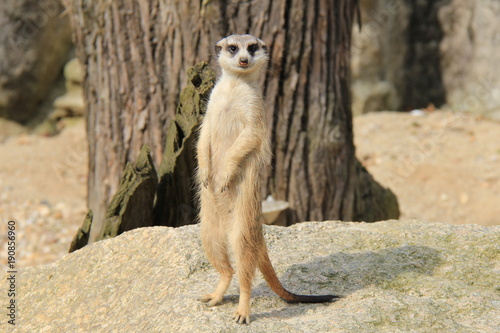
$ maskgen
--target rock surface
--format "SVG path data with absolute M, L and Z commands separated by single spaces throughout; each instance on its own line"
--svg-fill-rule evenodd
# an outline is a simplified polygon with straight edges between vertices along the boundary
M 83 89 L 82 85 L 84 78 L 83 68 L 77 58 L 74 58 L 68 61 L 64 67 L 64 73 L 66 93 L 63 95 L 58 97 L 54 102 L 54 108 L 55 110 L 52 115 L 54 119 L 71 116 L 84 116 L 84 108 Z
M 456 108 L 482 114 L 496 120 L 500 120 L 500 69 L 498 65 L 500 61 L 500 26 L 498 19 L 500 15 L 500 2 L 495 0 L 453 0 L 439 9 L 439 21 L 444 33 L 444 38 L 440 44 L 441 62 L 444 83 L 447 94 L 447 102 Z
M 407 220 L 370 223 L 311 222 L 298 224 L 288 228 L 265 226 L 265 232 L 271 258 L 281 280 L 289 290 L 302 293 L 336 293 L 346 296 L 338 302 L 327 304 L 286 304 L 270 291 L 259 273 L 254 281 L 251 326 L 238 326 L 231 318 L 237 303 L 237 283 L 233 281 L 223 304 L 210 309 L 196 299 L 210 290 L 216 285 L 217 275 L 204 256 L 199 239 L 199 227 L 195 225 L 177 228 L 155 227 L 132 230 L 115 238 L 95 243 L 71 254 L 52 264 L 22 269 L 18 297 L 19 314 L 17 332 L 262 332 L 498 332 L 500 325 L 499 265 L 500 259 L 500 227 L 483 227 L 475 225 L 450 225 Z M 2 320 L 0 332 L 10 327 Z
M 40 102 L 46 98 L 53 84 L 60 74 L 62 68 L 67 60 L 69 52 L 72 46 L 71 39 L 71 31 L 68 18 L 61 14 L 64 9 L 60 0 L 21 0 L 17 1 L 0 1 L 0 64 L 0 116 L 23 123 L 30 121 L 40 112 Z
M 500 61 L 500 26 L 498 19 L 500 12 L 500 2 L 496 0 L 444 0 L 438 1 L 426 0 L 416 1 L 394 0 L 360 0 L 362 23 L 362 31 L 355 25 L 353 29 L 352 51 L 353 103 L 353 114 L 357 115 L 376 110 L 407 110 L 426 107 L 430 102 L 439 107 L 444 103 L 455 109 L 484 115 L 492 119 L 500 119 L 500 71 L 497 65 Z
M 362 24 L 361 30 L 356 23 L 353 30 L 351 50 L 352 92 L 353 96 L 352 109 L 354 115 L 359 115 L 370 111 L 387 110 L 395 110 L 401 107 L 405 87 L 403 83 L 405 78 L 405 58 L 408 52 L 408 45 L 406 33 L 409 24 L 410 10 L 405 0 L 360 0 L 360 9 Z

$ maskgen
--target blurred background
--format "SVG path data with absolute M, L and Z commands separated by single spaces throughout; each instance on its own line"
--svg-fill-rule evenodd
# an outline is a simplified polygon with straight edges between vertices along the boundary
M 379 183 L 392 190 L 398 198 L 402 218 L 414 218 L 427 221 L 461 224 L 470 223 L 485 225 L 500 224 L 500 65 L 500 2 L 496 0 L 412 0 L 360 1 L 361 29 L 354 23 L 351 47 L 351 84 L 354 137 L 357 157 Z M 88 158 L 82 83 L 85 76 L 75 54 L 69 18 L 61 2 L 57 0 L 21 0 L 0 2 L 0 217 L 2 221 L 17 220 L 20 253 L 18 259 L 21 266 L 52 262 L 65 254 L 87 211 L 87 184 Z M 0 237 L 3 245 L 6 233 L 2 222 Z

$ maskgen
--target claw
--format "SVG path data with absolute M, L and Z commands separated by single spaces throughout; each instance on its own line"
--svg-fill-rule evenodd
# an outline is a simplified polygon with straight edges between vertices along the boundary
M 209 177 L 209 173 L 207 168 L 200 168 L 199 171 L 198 175 L 198 179 L 201 181 L 202 185 L 206 188 L 208 188 Z
M 239 314 L 237 311 L 234 316 L 235 321 L 239 324 L 250 324 L 250 319 L 249 315 L 247 315 Z
M 224 176 L 226 177 L 221 177 L 222 179 L 223 180 L 219 182 L 220 186 L 220 193 L 222 193 L 226 191 L 228 189 L 231 178 L 230 176 Z

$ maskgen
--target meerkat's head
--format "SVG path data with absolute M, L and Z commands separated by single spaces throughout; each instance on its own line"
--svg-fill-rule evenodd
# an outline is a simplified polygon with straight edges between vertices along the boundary
M 218 56 L 218 60 L 220 65 L 223 70 L 235 74 L 244 75 L 249 74 L 259 73 L 262 68 L 266 66 L 268 60 L 267 47 L 263 41 L 251 35 L 231 35 L 221 40 L 216 44 L 215 49 Z

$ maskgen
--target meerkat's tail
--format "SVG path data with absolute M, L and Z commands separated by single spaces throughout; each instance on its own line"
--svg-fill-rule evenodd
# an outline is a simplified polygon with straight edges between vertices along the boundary
M 334 301 L 342 297 L 341 296 L 329 295 L 299 295 L 292 293 L 288 291 L 284 288 L 279 280 L 268 256 L 267 251 L 263 251 L 265 252 L 262 256 L 258 267 L 262 273 L 267 283 L 272 290 L 281 298 L 285 301 L 289 303 L 320 303 Z

